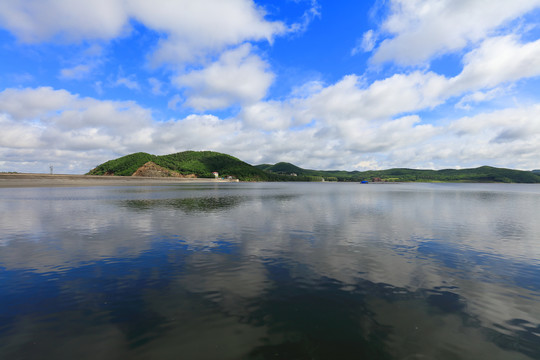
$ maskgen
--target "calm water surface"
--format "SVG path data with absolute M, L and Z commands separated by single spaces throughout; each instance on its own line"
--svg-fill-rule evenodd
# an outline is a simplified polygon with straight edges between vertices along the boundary
M 314 183 L 236 183 L 139 187 L 38 188 L 0 189 L 0 359 L 540 359 L 540 185 L 454 184 L 398 184 L 374 185 Z

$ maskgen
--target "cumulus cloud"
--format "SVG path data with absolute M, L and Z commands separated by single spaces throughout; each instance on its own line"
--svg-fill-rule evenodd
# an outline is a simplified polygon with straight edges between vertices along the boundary
M 132 102 L 101 101 L 90 98 L 81 98 L 66 91 L 43 87 L 35 89 L 8 89 L 0 93 L 0 114 L 3 114 L 3 123 L 2 146 L 8 148 L 19 148 L 24 147 L 39 152 L 42 148 L 65 150 L 121 149 L 123 141 L 128 141 L 130 136 L 121 134 L 129 129 L 128 133 L 149 127 L 151 118 L 150 111 L 144 109 Z M 9 131 L 16 131 L 24 127 L 33 137 L 34 141 L 24 141 L 25 137 L 12 136 Z
M 383 40 L 375 50 L 372 59 L 374 63 L 393 61 L 402 65 L 412 65 L 425 62 L 433 56 L 462 49 L 468 45 L 482 40 L 492 35 L 496 30 L 533 9 L 540 7 L 540 0 L 491 1 L 481 0 L 458 1 L 446 0 L 433 1 L 427 0 L 391 0 L 390 14 L 383 22 L 378 32 L 391 35 L 388 39 Z
M 385 79 L 373 82 L 370 86 L 364 87 L 362 79 L 355 75 L 348 75 L 335 84 L 326 87 L 306 100 L 304 107 L 308 109 L 308 118 L 325 118 L 331 123 L 356 122 L 360 124 L 378 120 L 384 120 L 403 113 L 425 108 L 434 107 L 443 101 L 441 94 L 446 88 L 448 79 L 432 72 L 425 73 L 417 71 L 407 75 L 397 74 Z
M 269 114 L 268 126 L 259 126 L 246 120 L 248 114 L 238 118 L 222 119 L 212 115 L 190 115 L 184 118 L 158 122 L 153 119 L 150 111 L 133 102 L 105 101 L 74 95 L 66 91 L 47 88 L 30 89 L 9 89 L 0 93 L 0 155 L 6 170 L 35 171 L 38 164 L 53 163 L 58 171 L 82 173 L 109 159 L 134 152 L 143 151 L 156 154 L 165 154 L 188 150 L 214 150 L 231 154 L 251 163 L 289 161 L 308 168 L 356 168 L 421 167 L 433 167 L 434 160 L 441 166 L 475 166 L 487 163 L 503 166 L 514 164 L 524 169 L 537 168 L 537 155 L 540 150 L 540 105 L 521 108 L 514 108 L 448 121 L 444 124 L 425 124 L 418 115 L 380 118 L 380 109 L 373 118 L 367 117 L 360 108 L 355 112 L 335 114 L 331 111 L 338 104 L 329 100 L 327 111 L 316 110 L 312 115 L 305 114 L 318 96 L 329 96 L 324 91 L 335 92 L 337 88 L 326 88 L 308 98 L 291 100 L 287 103 L 270 102 L 253 104 L 254 119 L 257 113 Z M 345 78 L 346 87 L 341 83 L 343 94 L 355 91 L 360 98 L 374 90 L 370 88 L 352 88 Z M 315 121 L 300 127 L 292 127 L 296 118 L 304 116 L 308 118 L 317 114 Z
M 119 0 L 71 1 L 45 0 L 41 1 L 24 0 L 20 1 L 4 1 L 0 3 L 0 23 L 24 42 L 35 43 L 51 40 L 70 42 L 86 39 L 109 39 L 119 36 L 127 27 L 128 14 L 123 1 Z
M 464 96 L 463 96 L 455 106 L 455 107 L 460 109 L 469 110 L 472 108 L 472 104 L 488 101 L 493 99 L 504 94 L 504 88 L 496 88 L 486 91 L 475 91 Z
M 284 130 L 289 129 L 292 123 L 293 111 L 288 104 L 277 101 L 270 101 L 266 102 L 260 102 L 250 105 L 244 107 L 240 116 L 246 126 L 256 129 L 261 129 L 265 131 L 280 130 Z
M 236 103 L 246 104 L 253 103 L 264 97 L 274 78 L 274 74 L 269 71 L 268 66 L 260 57 L 251 53 L 252 48 L 248 43 L 237 48 L 223 53 L 218 60 L 203 69 L 194 71 L 177 77 L 174 81 L 178 86 L 190 88 L 186 91 L 188 96 L 185 105 L 198 110 L 216 109 L 225 108 Z
M 105 160 L 134 152 L 145 151 L 152 153 L 170 153 L 191 149 L 196 150 L 219 149 L 225 152 L 226 148 L 237 140 L 237 131 L 240 125 L 239 121 L 224 121 L 214 116 L 206 115 L 191 115 L 183 119 L 174 119 L 164 122 L 156 122 L 152 117 L 151 110 L 142 107 L 131 101 L 109 101 L 77 96 L 64 90 L 55 90 L 51 88 L 28 88 L 24 89 L 7 89 L 0 93 L 0 124 L 2 128 L 0 135 L 0 157 L 4 162 L 4 166 L 11 166 L 19 171 L 37 171 L 30 168 L 38 162 L 54 162 L 56 170 L 83 173 Z
M 451 156 L 456 156 L 457 161 L 464 163 L 479 163 L 489 158 L 493 163 L 503 166 L 513 163 L 522 168 L 529 169 L 538 167 L 536 158 L 540 147 L 540 123 L 537 119 L 540 115 L 540 105 L 534 105 L 526 107 L 511 108 L 459 119 L 449 125 L 448 130 L 455 136 L 450 136 L 445 140 L 448 144 L 447 148 L 453 150 Z
M 516 35 L 496 35 L 490 32 L 535 6 L 536 2 L 519 0 L 509 13 L 493 8 L 474 26 L 466 14 L 469 9 L 476 15 L 486 4 L 478 0 L 467 2 L 431 1 L 393 2 L 394 6 L 380 31 L 366 31 L 357 51 L 374 50 L 374 61 L 383 62 L 399 56 L 407 63 L 422 62 L 435 54 L 461 49 L 474 41 L 475 47 L 463 56 L 461 72 L 452 77 L 424 69 L 394 74 L 368 83 L 367 76 L 350 74 L 331 84 L 311 80 L 296 87 L 283 99 L 267 99 L 267 93 L 276 75 L 250 40 L 269 39 L 289 30 L 282 23 L 265 21 L 263 10 L 247 0 L 219 1 L 215 0 L 164 2 L 156 6 L 137 0 L 112 1 L 97 5 L 118 7 L 121 20 L 118 26 L 108 16 L 100 21 L 111 23 L 95 33 L 83 24 L 79 30 L 67 35 L 70 22 L 60 19 L 58 25 L 48 22 L 48 10 L 44 12 L 45 19 L 33 23 L 13 25 L 2 16 L 0 21 L 23 41 L 32 42 L 55 40 L 70 41 L 117 37 L 128 30 L 128 18 L 159 32 L 161 39 L 152 58 L 158 64 L 170 63 L 176 72 L 171 81 L 178 87 L 178 94 L 170 94 L 169 109 L 189 108 L 205 111 L 240 105 L 238 114 L 229 113 L 225 119 L 212 115 L 192 115 L 157 121 L 152 116 L 152 110 L 131 101 L 99 100 L 48 87 L 9 89 L 0 92 L 0 157 L 6 170 L 27 170 L 41 162 L 61 162 L 66 172 L 83 172 L 108 159 L 139 151 L 162 154 L 186 150 L 213 150 L 228 153 L 252 163 L 287 161 L 309 168 L 333 169 L 407 167 L 465 167 L 486 164 L 525 168 L 538 168 L 536 155 L 540 150 L 540 108 L 536 105 L 517 107 L 456 119 L 450 113 L 444 121 L 427 123 L 419 112 L 439 107 L 453 98 L 458 109 L 471 109 L 475 104 L 504 94 L 505 89 L 518 80 L 540 76 L 540 40 L 527 42 Z M 137 78 L 119 73 L 108 78 L 105 85 L 140 89 Z M 90 70 L 82 64 L 61 69 L 61 78 L 74 79 L 87 75 Z M 0 5 L 0 11 L 24 18 L 34 16 L 21 10 L 22 2 Z M 155 77 L 147 81 L 153 94 L 164 95 L 164 84 Z M 446 35 L 450 19 L 469 30 Z M 393 36 L 376 47 L 383 30 Z M 102 47 L 89 47 L 89 52 L 100 55 Z M 49 5 L 59 7 L 62 1 L 45 1 Z M 438 41 L 421 37 L 430 32 Z
M 42 146 L 39 135 L 41 131 L 38 127 L 28 127 L 25 123 L 17 122 L 8 114 L 0 114 L 0 125 L 2 129 L 0 133 L 0 148 L 19 149 L 25 149 Z
M 77 97 L 64 90 L 55 90 L 49 87 L 41 87 L 36 89 L 6 89 L 0 93 L 0 111 L 10 115 L 14 120 L 34 120 L 63 108 Z
M 300 144 L 312 152 L 308 155 L 295 148 L 280 148 L 280 152 L 290 159 L 307 157 L 310 164 L 325 164 L 325 160 L 316 158 L 317 150 L 323 149 L 329 159 L 334 156 L 348 160 L 341 165 L 360 164 L 353 157 L 368 154 L 378 154 L 369 161 L 380 161 L 376 167 L 395 166 L 433 167 L 435 162 L 453 167 L 463 164 L 475 165 L 496 162 L 506 166 L 519 157 L 524 168 L 537 167 L 531 159 L 525 160 L 521 154 L 525 151 L 536 151 L 534 142 L 523 140 L 538 132 L 535 117 L 526 116 L 526 112 L 531 110 L 510 109 L 505 112 L 487 114 L 454 123 L 447 119 L 452 126 L 423 123 L 419 116 L 408 114 L 435 107 L 445 103 L 451 98 L 464 95 L 458 104 L 463 107 L 499 96 L 505 89 L 499 86 L 521 79 L 540 75 L 538 61 L 538 42 L 520 43 L 513 35 L 489 39 L 465 56 L 463 71 L 454 77 L 448 77 L 429 71 L 415 71 L 408 74 L 397 74 L 367 85 L 363 78 L 356 75 L 349 75 L 334 84 L 326 86 L 306 84 L 309 91 L 301 91 L 285 101 L 271 101 L 258 103 L 244 108 L 241 116 L 247 126 L 277 133 L 289 131 L 282 135 L 282 141 Z M 493 129 L 488 137 L 482 137 L 479 133 L 465 137 L 456 130 L 462 122 L 474 124 L 479 129 Z M 310 147 L 308 138 L 314 138 L 319 147 Z M 510 144 L 513 150 L 504 155 L 504 148 Z M 498 127 L 497 122 L 507 119 L 503 127 Z M 444 140 L 449 131 L 457 135 Z M 491 71 L 484 71 L 483 62 Z M 496 56 L 501 53 L 513 55 Z
M 266 40 L 271 41 L 277 35 L 286 32 L 286 26 L 280 22 L 271 22 L 264 19 L 264 10 L 258 7 L 250 0 L 232 0 L 228 1 L 216 0 L 204 0 L 198 1 L 184 0 L 172 2 L 167 0 L 162 0 L 151 2 L 143 0 L 130 0 L 129 5 L 130 11 L 136 19 L 151 28 L 165 33 L 168 37 L 162 38 L 154 55 L 154 61 L 158 63 L 165 63 L 192 62 L 205 54 L 220 51 L 228 47 L 248 41 Z
M 491 88 L 501 84 L 518 80 L 524 78 L 534 77 L 540 75 L 540 40 L 527 43 L 521 43 L 514 35 L 510 35 L 487 39 L 481 45 L 464 56 L 464 67 L 462 71 L 459 75 L 452 79 L 452 87 L 451 91 L 456 93 L 486 88 Z
M 88 40 L 108 40 L 128 34 L 130 30 L 130 20 L 135 20 L 147 27 L 163 34 L 153 58 L 156 64 L 169 63 L 176 64 L 196 61 L 207 54 L 220 51 L 227 47 L 249 41 L 267 40 L 272 41 L 273 37 L 286 32 L 286 26 L 280 22 L 265 21 L 265 11 L 250 0 L 200 0 L 196 1 L 186 0 L 171 1 L 161 0 L 150 2 L 143 0 L 98 0 L 94 1 L 52 0 L 23 0 L 0 2 L 0 23 L 25 43 L 38 43 L 46 41 L 77 42 Z
M 476 93 L 476 99 L 480 101 L 478 92 L 487 89 L 486 96 L 496 96 L 495 87 L 522 79 L 540 76 L 540 40 L 522 44 L 515 36 L 502 36 L 488 39 L 481 43 L 479 47 L 471 51 L 464 56 L 462 72 L 453 77 L 448 77 L 429 71 L 416 71 L 406 74 L 396 74 L 384 79 L 375 81 L 364 88 L 362 78 L 356 75 L 348 75 L 338 82 L 325 88 L 310 98 L 308 107 L 312 112 L 311 117 L 323 116 L 336 121 L 359 121 L 363 119 L 387 119 L 402 113 L 432 108 L 446 102 L 449 98 L 466 94 Z M 463 102 L 470 102 L 475 99 L 468 97 Z

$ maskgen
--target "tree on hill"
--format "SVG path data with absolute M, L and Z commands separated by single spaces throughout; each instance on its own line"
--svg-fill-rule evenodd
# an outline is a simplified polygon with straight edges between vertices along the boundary
M 213 178 L 212 172 L 216 171 L 222 176 L 231 176 L 240 180 L 247 181 L 266 181 L 277 180 L 278 178 L 240 160 L 229 155 L 216 152 L 206 151 L 186 151 L 173 154 L 158 156 L 145 153 L 137 153 L 129 155 L 103 163 L 90 171 L 88 175 L 106 175 L 131 176 L 142 166 L 149 161 L 151 161 L 164 168 L 185 175 L 194 174 L 198 177 L 202 177 Z
M 408 182 L 503 182 L 526 183 L 540 183 L 540 175 L 534 171 L 524 171 L 484 166 L 473 169 L 462 169 L 424 170 L 400 168 L 384 170 L 360 171 L 349 172 L 340 170 L 315 170 L 303 169 L 295 165 L 283 162 L 272 165 L 268 164 L 253 166 L 234 157 L 226 154 L 209 151 L 185 151 L 173 154 L 158 156 L 140 152 L 124 156 L 104 163 L 91 170 L 88 174 L 93 175 L 104 175 L 131 176 L 141 167 L 149 161 L 165 169 L 184 175 L 193 174 L 198 177 L 213 177 L 212 172 L 217 172 L 222 176 L 231 176 L 243 181 L 321 181 L 322 178 L 340 181 L 354 181 L 371 180 L 377 177 L 383 181 Z
M 149 161 L 155 161 L 155 156 L 143 152 L 139 152 L 121 157 L 117 159 L 111 160 L 104 163 L 91 170 L 87 175 L 109 175 L 126 176 L 130 176 L 142 166 Z

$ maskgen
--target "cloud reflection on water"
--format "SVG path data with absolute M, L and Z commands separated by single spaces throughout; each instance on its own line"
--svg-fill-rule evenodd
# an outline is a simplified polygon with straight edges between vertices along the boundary
M 484 351 L 497 358 L 539 355 L 540 287 L 536 275 L 540 269 L 540 247 L 533 241 L 540 230 L 530 211 L 538 201 L 540 194 L 477 191 L 416 185 L 386 185 L 359 188 L 356 184 L 296 184 L 290 185 L 242 184 L 244 190 L 232 187 L 210 189 L 214 193 L 180 188 L 149 188 L 142 192 L 119 192 L 123 189 L 63 190 L 80 196 L 75 201 L 60 197 L 23 199 L 24 190 L 7 197 L 0 207 L 7 211 L 0 224 L 6 231 L 1 239 L 0 260 L 6 283 L 25 273 L 31 280 L 18 296 L 33 296 L 32 284 L 41 283 L 44 291 L 64 304 L 65 309 L 45 308 L 60 319 L 74 312 L 95 326 L 81 333 L 89 343 L 102 341 L 93 335 L 98 328 L 117 340 L 107 342 L 123 354 L 137 348 L 152 352 L 160 348 L 181 349 L 223 336 L 219 346 L 222 355 L 256 357 L 276 351 L 297 353 L 317 339 L 320 355 L 340 341 L 319 328 L 330 329 L 335 320 L 342 324 L 341 345 L 353 352 L 345 330 L 355 328 L 359 339 L 371 339 L 361 346 L 363 352 L 385 356 L 411 355 L 416 350 L 435 357 L 445 351 L 468 359 Z M 36 304 L 26 313 L 8 315 L 15 322 L 0 333 L 10 344 L 25 343 L 17 334 L 39 332 L 31 316 L 42 304 Z M 186 333 L 187 326 L 197 329 L 199 340 Z M 207 349 L 207 354 L 219 353 L 218 349 Z M 201 316 L 208 326 L 196 321 Z M 430 346 L 420 343 L 427 338 Z

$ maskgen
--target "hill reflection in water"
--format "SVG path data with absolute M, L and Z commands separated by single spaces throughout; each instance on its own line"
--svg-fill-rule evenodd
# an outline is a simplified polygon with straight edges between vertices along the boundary
M 0 252 L 0 358 L 54 358 L 187 358 L 191 359 L 340 358 L 535 359 L 540 355 L 540 246 L 537 241 L 540 226 L 535 220 L 540 187 L 521 185 L 411 184 L 362 186 L 355 184 L 240 184 L 133 188 L 29 189 L 2 189 Z

